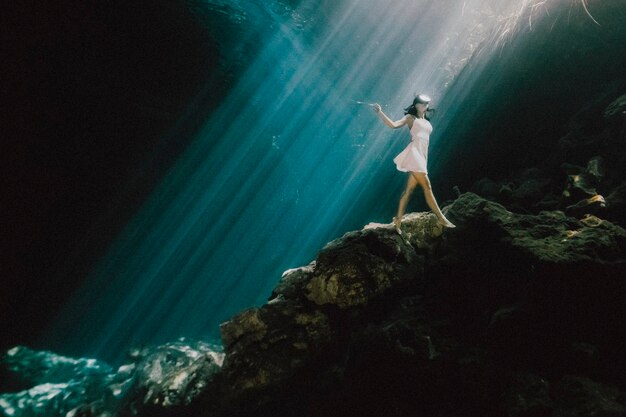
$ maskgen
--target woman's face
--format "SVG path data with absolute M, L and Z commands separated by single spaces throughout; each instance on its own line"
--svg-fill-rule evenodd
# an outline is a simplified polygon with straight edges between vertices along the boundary
M 428 107 L 428 104 L 426 103 L 417 103 L 416 105 L 416 109 L 421 113 L 425 112 Z

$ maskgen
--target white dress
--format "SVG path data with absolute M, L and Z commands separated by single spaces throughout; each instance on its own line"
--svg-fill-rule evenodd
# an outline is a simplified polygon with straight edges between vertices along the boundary
M 413 122 L 413 124 L 410 130 L 411 136 L 411 141 L 407 147 L 400 153 L 393 160 L 398 170 L 404 172 L 412 171 L 413 172 L 422 172 L 427 173 L 427 166 L 429 139 L 430 134 L 433 130 L 432 126 L 428 120 L 416 118 Z

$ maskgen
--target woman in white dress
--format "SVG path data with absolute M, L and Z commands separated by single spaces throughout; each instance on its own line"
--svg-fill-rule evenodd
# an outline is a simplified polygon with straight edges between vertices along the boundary
M 438 218 L 438 223 L 445 227 L 452 228 L 456 226 L 446 218 L 440 209 L 433 194 L 431 184 L 427 174 L 427 166 L 429 137 L 433 127 L 426 118 L 426 112 L 431 98 L 421 93 L 415 97 L 411 106 L 406 108 L 404 118 L 393 122 L 382 110 L 378 102 L 373 105 L 374 110 L 388 127 L 395 129 L 406 125 L 410 129 L 411 141 L 407 147 L 393 159 L 398 170 L 404 172 L 408 172 L 408 177 L 406 187 L 400 198 L 397 215 L 392 219 L 397 231 L 401 234 L 401 220 L 404 214 L 406 206 L 413 191 L 418 184 L 422 187 L 427 204 Z

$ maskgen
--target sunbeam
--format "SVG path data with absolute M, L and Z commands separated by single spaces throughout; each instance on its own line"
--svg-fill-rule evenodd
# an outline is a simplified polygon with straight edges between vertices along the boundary
M 438 148 L 447 140 L 445 118 L 461 110 L 455 104 L 462 101 L 476 76 L 466 77 L 463 86 L 453 83 L 462 71 L 478 72 L 483 61 L 500 48 L 505 48 L 508 37 L 524 25 L 531 26 L 548 2 L 486 0 L 429 2 L 424 0 L 344 0 L 319 6 L 317 1 L 305 0 L 288 16 L 280 17 L 262 33 L 241 33 L 242 39 L 253 35 L 268 40 L 248 64 L 240 79 L 183 153 L 58 318 L 55 326 L 44 336 L 48 344 L 58 345 L 61 351 L 91 355 L 117 363 L 132 345 L 170 341 L 180 336 L 217 339 L 219 323 L 241 309 L 264 302 L 284 270 L 310 262 L 325 242 L 372 221 L 389 223 L 405 177 L 396 172 L 391 160 L 409 140 L 406 131 L 390 132 L 377 119 L 367 103 L 379 101 L 388 113 L 399 117 L 418 91 L 430 94 L 437 109 L 431 147 Z M 325 24 L 318 27 L 293 24 L 293 15 Z M 245 11 L 246 7 L 260 7 L 252 1 L 236 3 Z

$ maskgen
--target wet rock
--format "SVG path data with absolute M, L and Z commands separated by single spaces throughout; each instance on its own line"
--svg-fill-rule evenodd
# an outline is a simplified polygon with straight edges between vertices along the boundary
M 256 308 L 251 308 L 237 315 L 230 320 L 221 324 L 220 329 L 226 353 L 222 377 L 226 379 L 233 395 L 238 395 L 245 390 L 259 390 L 279 384 L 295 373 L 299 369 L 308 364 L 332 339 L 332 330 L 327 316 L 319 310 L 312 310 L 293 301 L 282 300 Z
M 168 407 L 186 405 L 198 396 L 207 386 L 221 367 L 224 359 L 224 354 L 216 351 L 216 347 L 202 342 L 189 342 L 182 340 L 177 342 L 160 345 L 155 348 L 145 349 L 140 355 L 140 359 L 135 366 L 134 378 L 137 382 L 135 388 L 137 392 L 133 395 L 141 399 L 131 408 L 139 408 L 147 404 L 154 406 Z
M 434 220 L 431 213 L 411 213 L 402 220 L 407 242 L 398 240 L 390 225 L 371 224 L 328 245 L 316 260 L 314 268 L 294 269 L 285 275 L 296 274 L 297 286 L 308 293 L 309 285 L 327 265 L 351 266 L 359 260 L 377 270 L 378 257 L 409 266 L 410 256 L 401 257 L 403 245 L 424 258 L 423 265 L 423 295 L 394 293 L 390 290 L 404 284 L 403 280 L 392 280 L 365 302 L 322 303 L 319 307 L 328 320 L 321 329 L 330 329 L 316 351 L 336 350 L 325 363 L 306 351 L 296 354 L 288 348 L 287 340 L 298 341 L 310 338 L 293 323 L 294 311 L 315 311 L 315 300 L 274 298 L 270 304 L 243 313 L 223 329 L 226 344 L 234 353 L 227 385 L 243 389 L 280 383 L 281 388 L 263 404 L 286 404 L 291 397 L 306 398 L 329 415 L 369 415 L 379 404 L 398 403 L 397 416 L 415 409 L 427 414 L 439 410 L 447 392 L 454 389 L 464 392 L 458 404 L 472 404 L 473 415 L 483 415 L 508 388 L 508 403 L 499 403 L 512 415 L 524 416 L 549 415 L 553 407 L 547 379 L 522 371 L 512 375 L 508 367 L 544 367 L 557 374 L 573 363 L 578 370 L 598 372 L 604 362 L 586 356 L 570 346 L 596 346 L 575 341 L 574 333 L 592 338 L 598 313 L 594 311 L 585 322 L 573 313 L 587 299 L 593 286 L 618 289 L 615 278 L 623 267 L 626 231 L 604 220 L 588 216 L 580 221 L 559 211 L 543 212 L 536 215 L 518 214 L 472 193 L 464 193 L 446 209 L 447 215 L 459 226 L 455 230 L 437 234 L 431 226 Z M 581 263 L 605 265 L 603 283 L 573 274 Z M 565 309 L 544 298 L 549 290 L 572 302 Z M 621 305 L 592 301 L 602 305 L 607 315 L 620 317 Z M 294 375 L 314 362 L 320 370 L 308 370 L 309 382 L 304 383 Z M 359 281 L 377 282 L 366 272 L 350 275 L 349 286 Z M 328 397 L 341 398 L 342 407 L 330 410 L 322 405 Z M 314 387 L 330 387 L 315 399 L 308 394 Z M 570 280 L 559 279 L 554 268 L 565 271 Z M 358 310 L 358 320 L 339 319 Z M 281 346 L 276 347 L 270 342 L 272 329 Z M 346 344 L 339 339 L 340 333 L 349 339 Z M 609 341 L 603 344 L 593 352 L 605 349 Z M 296 359 L 296 366 L 288 362 L 287 357 Z M 367 253 L 375 259 L 366 263 Z M 402 378 L 398 379 L 397 369 L 402 369 Z M 385 389 L 375 389 L 381 382 Z M 612 328 L 617 324 L 604 322 Z
M 279 298 L 282 299 L 304 299 L 304 288 L 311 279 L 314 271 L 316 262 L 312 261 L 309 265 L 297 268 L 293 268 L 283 272 L 281 279 L 273 290 L 268 300 L 269 301 Z
M 407 238 L 411 246 L 419 253 L 423 253 L 432 249 L 437 243 L 445 229 L 438 224 L 436 216 L 432 213 L 418 212 L 420 213 L 410 213 L 404 216 L 402 220 L 402 231 Z M 448 211 L 445 207 L 442 210 L 446 216 Z
M 223 356 L 217 347 L 201 342 L 193 342 L 182 339 L 176 342 L 140 350 L 135 356 L 136 361 L 122 366 L 116 371 L 103 362 L 91 359 L 78 359 L 63 357 L 47 351 L 34 351 L 20 346 L 9 350 L 2 364 L 37 385 L 21 392 L 0 395 L 0 411 L 8 416 L 56 416 L 77 417 L 82 416 L 107 417 L 145 413 L 147 408 L 154 414 L 168 408 L 189 404 L 209 383 L 220 366 Z
M 501 255 L 517 253 L 524 255 L 536 262 L 570 263 L 586 260 L 598 262 L 607 262 L 617 259 L 626 259 L 626 230 L 606 222 L 596 227 L 589 227 L 575 218 L 569 217 L 559 211 L 544 211 L 537 215 L 515 214 L 509 211 L 502 205 L 483 199 L 473 193 L 465 193 L 449 207 L 449 213 L 461 228 L 468 229 L 462 236 L 475 243 L 480 237 L 480 232 L 492 241 L 496 238 L 500 248 L 493 248 Z M 455 252 L 465 246 L 446 247 L 447 250 Z M 485 244 L 494 245 L 485 240 Z M 456 242 L 450 242 L 453 246 Z
M 71 416 L 140 415 L 256 416 L 413 415 L 467 415 L 553 416 L 586 415 L 595 410 L 620 413 L 622 393 L 581 379 L 559 381 L 570 371 L 601 381 L 620 381 L 623 366 L 623 323 L 625 290 L 620 280 L 626 265 L 626 230 L 601 217 L 588 215 L 578 219 L 558 210 L 523 215 L 472 193 L 464 193 L 443 210 L 458 228 L 443 231 L 432 213 L 410 213 L 402 218 L 402 236 L 389 224 L 372 223 L 327 244 L 311 264 L 285 271 L 265 305 L 245 310 L 220 325 L 224 354 L 211 346 L 185 341 L 137 351 L 132 362 L 114 371 L 104 364 L 92 384 L 78 378 L 61 382 L 66 376 L 45 366 L 32 377 L 43 383 L 17 397 L 0 396 L 0 406 L 67 414 Z M 88 361 L 29 359 L 29 364 L 68 363 L 68 375 L 78 372 L 76 363 L 89 370 Z
M 71 414 L 74 409 L 89 407 L 98 416 L 104 415 L 106 408 L 113 409 L 119 405 L 118 399 L 108 387 L 120 382 L 111 367 L 103 362 L 91 359 L 77 359 L 61 356 L 48 351 L 36 351 L 19 346 L 9 350 L 3 358 L 3 365 L 26 381 L 35 385 L 31 388 L 20 392 L 0 395 L 0 411 L 6 416 L 51 416 Z
M 570 200 L 578 200 L 578 199 L 591 197 L 597 194 L 596 188 L 598 184 L 597 178 L 590 174 L 585 172 L 578 174 L 574 174 L 568 175 L 568 180 L 566 189 L 563 191 L 563 195 Z
M 599 156 L 595 156 L 589 160 L 585 169 L 568 164 L 564 164 L 562 167 L 568 175 L 567 188 L 563 191 L 563 195 L 569 204 L 566 209 L 574 215 L 580 215 L 583 210 L 593 210 L 588 212 L 598 213 L 598 209 L 605 207 L 599 203 L 597 189 L 605 173 L 604 162 L 603 158 Z M 604 202 L 602 197 L 602 204 Z
M 580 217 L 587 214 L 592 214 L 597 215 L 603 212 L 606 206 L 606 202 L 603 196 L 597 194 L 589 198 L 581 200 L 578 203 L 570 205 L 566 207 L 565 212 L 569 215 L 575 217 Z
M 360 231 L 346 233 L 344 236 L 329 243 L 321 250 L 317 258 L 313 276 L 306 286 L 306 295 L 309 300 L 319 305 L 332 304 L 344 309 L 367 304 L 374 298 L 382 294 L 392 286 L 417 279 L 421 271 L 419 258 L 412 247 L 391 228 L 366 228 Z

